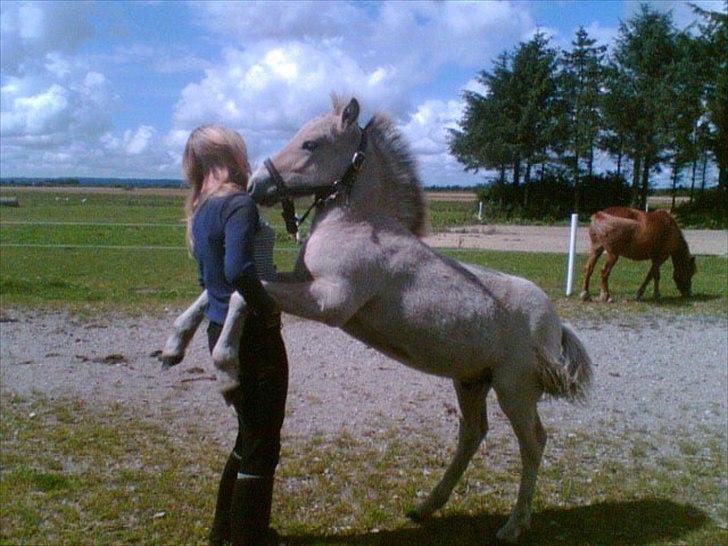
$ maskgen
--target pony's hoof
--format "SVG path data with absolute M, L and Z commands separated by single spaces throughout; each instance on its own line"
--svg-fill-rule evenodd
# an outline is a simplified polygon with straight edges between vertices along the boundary
M 589 293 L 586 291 L 582 291 L 580 295 L 580 297 L 581 301 L 586 302 L 591 301 L 591 297 Z
M 180 363 L 184 359 L 184 354 L 169 354 L 163 353 L 157 358 L 161 363 L 161 367 L 162 371 L 166 371 Z
M 521 527 L 513 525 L 509 525 L 508 523 L 496 532 L 496 537 L 499 541 L 507 543 L 516 543 L 522 535 L 523 531 Z

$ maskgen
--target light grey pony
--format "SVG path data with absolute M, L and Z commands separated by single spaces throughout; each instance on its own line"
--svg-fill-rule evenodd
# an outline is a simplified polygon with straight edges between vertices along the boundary
M 408 366 L 424 372 L 452 378 L 462 414 L 456 452 L 443 477 L 426 499 L 408 515 L 422 521 L 444 505 L 487 432 L 486 397 L 492 387 L 517 436 L 522 463 L 521 479 L 516 506 L 497 535 L 500 540 L 515 542 L 529 526 L 533 493 L 546 438 L 536 406 L 544 393 L 574 401 L 584 397 L 592 376 L 590 357 L 573 331 L 560 320 L 545 293 L 528 280 L 459 262 L 440 254 L 419 240 L 425 229 L 425 199 L 409 150 L 390 119 L 378 113 L 363 130 L 358 125 L 359 105 L 355 99 L 347 103 L 334 96 L 333 111 L 306 123 L 286 146 L 253 175 L 247 188 L 255 200 L 266 205 L 292 195 L 315 194 L 317 205 L 309 236 L 301 249 L 294 272 L 264 285 L 285 312 L 339 327 L 357 339 Z M 234 382 L 242 298 L 235 297 L 213 358 L 231 386 Z M 163 354 L 178 361 L 203 313 L 205 293 L 178 320 Z

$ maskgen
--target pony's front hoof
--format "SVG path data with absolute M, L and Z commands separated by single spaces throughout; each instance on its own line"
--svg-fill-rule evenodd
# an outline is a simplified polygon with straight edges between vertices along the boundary
M 516 529 L 507 528 L 507 526 L 503 526 L 496 534 L 496 538 L 500 541 L 506 543 L 512 544 L 517 542 L 523 531 Z
M 218 370 L 216 374 L 216 379 L 218 383 L 218 388 L 224 399 L 227 405 L 233 405 L 237 398 L 238 390 L 240 386 L 239 379 L 225 372 Z
M 504 526 L 500 528 L 496 534 L 497 540 L 508 543 L 516 543 L 522 536 L 524 532 L 528 529 L 530 521 L 527 519 L 519 523 L 514 522 L 512 518 L 509 518 L 508 522 Z
M 164 352 L 156 358 L 161 362 L 161 367 L 162 371 L 168 370 L 182 361 L 184 357 L 184 353 L 180 354 L 169 354 Z
M 607 294 L 600 294 L 598 301 L 602 303 L 613 303 L 614 300 Z
M 586 291 L 582 291 L 580 295 L 580 297 L 581 301 L 586 302 L 591 301 L 591 297 L 589 293 Z

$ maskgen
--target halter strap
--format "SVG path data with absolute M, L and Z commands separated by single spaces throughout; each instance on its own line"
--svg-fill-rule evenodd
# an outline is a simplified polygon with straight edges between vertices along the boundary
M 275 184 L 281 196 L 282 212 L 282 216 L 284 220 L 287 232 L 291 235 L 295 236 L 297 234 L 299 222 L 295 214 L 295 208 L 293 199 L 280 174 L 270 159 L 266 157 L 264 164 Z
M 276 186 L 278 192 L 281 196 L 282 214 L 286 227 L 287 232 L 292 235 L 297 235 L 298 227 L 306 220 L 312 209 L 324 206 L 335 199 L 341 194 L 345 194 L 347 206 L 349 203 L 352 186 L 366 159 L 365 151 L 368 143 L 368 130 L 372 125 L 375 118 L 371 118 L 362 130 L 359 144 L 346 171 L 341 178 L 337 179 L 329 185 L 310 187 L 303 191 L 291 191 L 269 157 L 265 159 L 264 164 Z M 296 217 L 293 197 L 300 195 L 310 195 L 313 192 L 315 199 L 301 217 Z

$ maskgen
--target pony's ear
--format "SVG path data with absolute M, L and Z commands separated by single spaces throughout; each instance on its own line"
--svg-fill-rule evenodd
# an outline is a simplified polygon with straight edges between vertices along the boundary
M 342 113 L 342 117 L 341 119 L 343 128 L 346 128 L 357 122 L 358 116 L 359 116 L 360 108 L 358 101 L 353 97 Z

